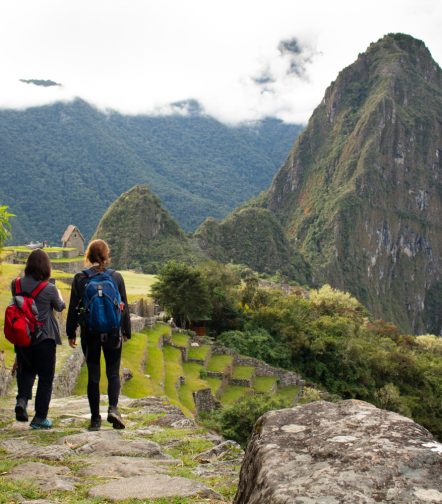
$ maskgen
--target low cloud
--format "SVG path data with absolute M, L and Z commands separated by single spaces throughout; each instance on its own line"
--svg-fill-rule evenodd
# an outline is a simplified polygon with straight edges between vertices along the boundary
M 392 0 L 382 3 L 382 14 L 371 4 L 363 7 L 349 0 L 312 0 L 302 3 L 284 0 L 268 4 L 268 0 L 228 0 L 208 2 L 204 0 L 163 0 L 159 2 L 126 2 L 122 0 L 32 0 L 7 0 L 0 3 L 0 46 L 8 49 L 0 53 L 0 65 L 2 69 L 0 108 L 25 108 L 81 98 L 102 110 L 115 110 L 127 114 L 191 114 L 197 112 L 189 100 L 195 100 L 203 112 L 227 123 L 250 122 L 270 115 L 291 122 L 305 123 L 323 96 L 325 89 L 341 69 L 352 63 L 369 44 L 392 31 L 406 32 L 425 41 L 437 61 L 442 62 L 442 4 L 436 0 Z M 25 83 L 19 79 L 60 83 L 61 87 Z

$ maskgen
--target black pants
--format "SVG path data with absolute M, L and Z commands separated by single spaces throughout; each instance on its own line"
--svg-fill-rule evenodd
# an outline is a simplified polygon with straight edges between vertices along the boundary
M 108 382 L 108 390 L 109 406 L 117 406 L 120 392 L 120 367 L 122 347 L 120 339 L 113 338 L 108 341 L 101 341 L 99 336 L 90 335 L 92 336 L 82 336 L 81 341 L 82 349 L 85 356 L 88 370 L 88 381 L 87 392 L 92 418 L 97 418 L 99 414 L 100 391 L 99 387 L 100 377 L 100 368 L 101 348 L 103 351 L 106 368 L 106 374 Z
M 39 343 L 28 347 L 16 347 L 17 365 L 17 380 L 18 390 L 17 399 L 25 399 L 26 401 L 32 399 L 32 390 L 36 376 L 38 376 L 38 382 L 35 403 L 35 415 L 44 420 L 47 416 L 52 392 L 53 378 L 54 380 L 56 357 L 56 345 L 54 340 L 46 339 Z

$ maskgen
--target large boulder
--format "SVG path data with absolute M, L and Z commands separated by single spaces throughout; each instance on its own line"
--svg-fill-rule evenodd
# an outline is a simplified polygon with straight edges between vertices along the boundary
M 335 403 L 319 401 L 294 408 L 270 412 L 262 416 L 257 422 L 247 449 L 240 476 L 240 481 L 234 504 L 349 503 L 442 503 L 442 444 L 436 442 L 428 431 L 408 418 L 395 413 L 379 409 L 363 401 L 349 400 Z

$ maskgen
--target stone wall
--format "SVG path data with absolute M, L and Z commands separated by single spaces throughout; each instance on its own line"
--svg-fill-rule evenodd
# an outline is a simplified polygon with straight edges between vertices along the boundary
M 131 314 L 130 318 L 131 324 L 131 328 L 132 332 L 141 332 L 143 329 L 148 328 L 152 328 L 155 324 L 158 318 L 154 317 L 142 317 L 132 314 Z
M 130 313 L 137 315 L 137 316 L 150 318 L 155 316 L 155 306 L 153 302 L 145 299 L 140 299 L 134 303 L 129 303 L 129 309 Z
M 13 379 L 12 372 L 11 374 L 11 369 L 7 368 L 5 364 L 4 353 L 3 351 L 0 351 L 0 397 L 5 396 L 7 392 L 8 388 L 11 383 Z
M 256 376 L 272 376 L 277 377 L 279 386 L 304 386 L 304 380 L 300 376 L 293 372 L 271 366 L 260 360 L 250 357 L 246 357 L 235 355 L 234 361 L 235 365 L 252 366 L 256 368 Z
M 79 261 L 61 262 L 52 262 L 52 267 L 57 270 L 65 272 L 74 274 L 79 272 L 83 270 L 84 269 L 84 265 L 83 260 L 77 260 Z
M 69 356 L 60 372 L 55 375 L 53 387 L 53 395 L 56 397 L 66 397 L 71 395 L 74 389 L 84 361 L 84 357 L 80 346 L 78 346 L 73 353 Z
M 210 388 L 207 388 L 199 390 L 193 392 L 193 397 L 196 409 L 197 415 L 209 412 L 213 410 L 221 407 L 221 403 L 214 397 Z
M 62 257 L 65 258 L 74 258 L 78 256 L 79 255 L 79 251 L 76 249 L 71 250 L 67 249 L 64 249 L 62 253 Z

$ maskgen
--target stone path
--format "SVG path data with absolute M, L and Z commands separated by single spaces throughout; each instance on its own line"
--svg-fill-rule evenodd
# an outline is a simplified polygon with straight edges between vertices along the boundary
M 235 493 L 239 470 L 243 455 L 238 445 L 232 442 L 225 443 L 221 437 L 197 426 L 192 419 L 186 418 L 179 409 L 165 399 L 156 397 L 139 399 L 122 398 L 120 408 L 128 428 L 122 431 L 114 430 L 105 421 L 99 432 L 88 432 L 89 408 L 85 397 L 71 397 L 52 400 L 50 416 L 54 421 L 54 428 L 48 431 L 33 431 L 27 424 L 13 421 L 13 400 L 4 398 L 0 403 L 0 486 L 1 502 L 38 504 L 118 502 L 131 498 L 131 503 L 138 499 L 145 503 L 163 503 L 186 504 L 231 502 Z M 106 410 L 104 405 L 101 412 L 104 419 Z

